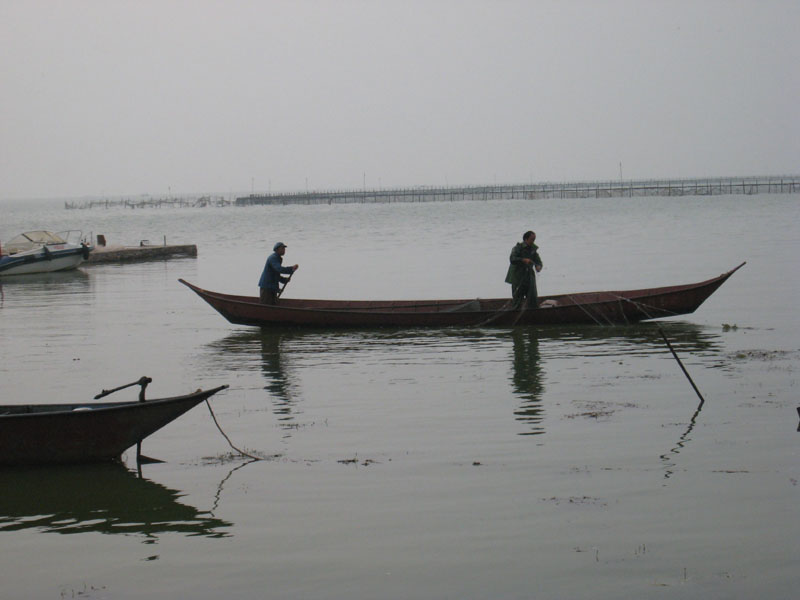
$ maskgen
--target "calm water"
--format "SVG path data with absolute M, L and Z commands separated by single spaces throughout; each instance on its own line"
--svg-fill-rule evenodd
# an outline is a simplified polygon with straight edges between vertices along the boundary
M 36 228 L 103 233 L 110 243 L 197 243 L 199 258 L 129 265 L 88 266 L 71 273 L 0 281 L 0 398 L 5 402 L 86 401 L 99 391 L 151 375 L 150 398 L 228 383 L 232 387 L 212 400 L 217 419 L 235 444 L 267 459 L 254 463 L 235 457 L 202 404 L 144 442 L 144 453 L 167 461 L 136 470 L 129 453 L 125 466 L 0 471 L 1 598 L 495 598 L 786 598 L 795 596 L 800 548 L 800 477 L 797 374 L 800 327 L 794 300 L 799 297 L 800 203 L 797 196 L 764 196 L 238 208 L 66 211 L 60 202 L 0 203 L 0 241 Z M 536 230 L 545 268 L 539 279 L 540 294 L 697 282 L 748 262 L 694 314 L 664 323 L 664 328 L 706 400 L 702 406 L 653 324 L 616 328 L 261 331 L 229 324 L 176 280 L 181 277 L 210 289 L 252 294 L 274 241 L 287 243 L 286 263 L 301 265 L 285 294 L 321 298 L 460 298 L 506 296 L 505 271 L 510 248 L 528 227 Z M 110 399 L 135 398 L 133 388 Z

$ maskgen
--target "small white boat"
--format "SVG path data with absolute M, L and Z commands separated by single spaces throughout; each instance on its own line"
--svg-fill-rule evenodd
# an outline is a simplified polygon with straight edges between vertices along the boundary
M 54 233 L 47 231 L 32 231 L 18 235 L 3 246 L 0 256 L 0 277 L 6 276 L 28 274 L 53 272 L 73 269 L 89 257 L 89 253 L 94 248 L 82 240 L 74 243 L 68 241 L 71 233 L 77 233 L 80 239 L 80 232 L 64 232 Z

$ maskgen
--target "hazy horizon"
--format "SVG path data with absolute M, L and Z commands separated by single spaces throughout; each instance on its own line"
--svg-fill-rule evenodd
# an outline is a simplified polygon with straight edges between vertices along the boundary
M 0 62 L 0 199 L 239 194 L 256 192 L 606 180 L 682 179 L 796 174 L 800 163 L 800 122 L 794 100 L 800 96 L 799 3 L 788 1 L 591 1 L 489 2 L 445 0 L 426 2 L 151 1 L 76 0 L 69 3 L 5 0 L 0 5 L 0 27 L 4 48 Z

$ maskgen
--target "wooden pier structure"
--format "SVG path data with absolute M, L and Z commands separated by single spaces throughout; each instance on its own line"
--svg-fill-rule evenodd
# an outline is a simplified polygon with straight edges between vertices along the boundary
M 134 199 L 96 199 L 80 201 L 65 201 L 65 209 L 116 208 L 189 208 L 264 205 L 379 203 L 405 202 L 484 201 L 489 200 L 599 198 L 662 196 L 708 196 L 800 193 L 800 175 L 724 178 L 570 182 L 556 182 L 459 186 L 424 186 L 401 188 L 330 190 L 316 190 L 301 192 L 281 192 L 243 196 L 233 200 L 222 196 L 176 197 L 162 198 L 142 197 Z
M 254 194 L 236 199 L 235 206 L 265 205 L 419 202 L 514 199 L 545 199 L 600 198 L 657 196 L 713 196 L 742 194 L 749 195 L 771 193 L 800 193 L 800 176 L 784 176 L 669 180 L 607 181 L 564 183 L 540 183 L 505 185 L 425 187 L 296 192 L 286 193 Z
M 190 208 L 220 206 L 230 206 L 234 202 L 221 196 L 202 196 L 198 197 L 176 197 L 162 198 L 142 197 L 135 199 L 120 198 L 110 199 L 96 199 L 81 201 L 65 201 L 65 209 L 82 209 L 103 208 L 107 209 L 120 207 L 133 209 L 142 208 Z

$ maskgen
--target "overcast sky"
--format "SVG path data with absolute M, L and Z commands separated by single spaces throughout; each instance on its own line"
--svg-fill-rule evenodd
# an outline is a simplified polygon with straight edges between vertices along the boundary
M 316 189 L 614 179 L 626 179 L 799 173 L 800 169 L 800 3 L 796 1 L 633 0 L 629 1 L 344 1 L 0 0 L 0 198 L 53 197 Z

